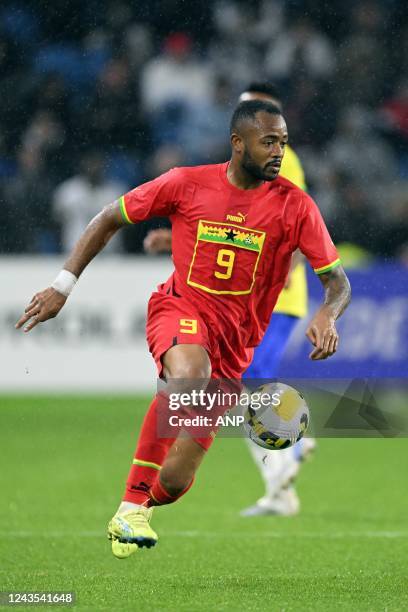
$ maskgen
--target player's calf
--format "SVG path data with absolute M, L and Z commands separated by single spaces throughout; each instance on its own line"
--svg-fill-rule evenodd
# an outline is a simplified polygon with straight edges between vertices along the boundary
M 195 474 L 205 455 L 206 450 L 192 438 L 178 438 L 170 449 L 159 475 L 150 490 L 150 498 L 149 505 L 161 505 L 173 503 L 188 491 L 193 483 Z

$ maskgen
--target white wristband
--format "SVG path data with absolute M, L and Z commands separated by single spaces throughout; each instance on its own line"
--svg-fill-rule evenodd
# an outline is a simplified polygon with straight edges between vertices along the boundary
M 68 297 L 72 291 L 78 279 L 74 274 L 64 269 L 59 272 L 59 273 L 54 281 L 51 286 L 53 288 L 64 296 Z

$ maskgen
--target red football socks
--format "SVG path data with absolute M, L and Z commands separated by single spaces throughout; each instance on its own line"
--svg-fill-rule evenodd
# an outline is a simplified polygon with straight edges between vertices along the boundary
M 174 438 L 159 438 L 157 435 L 157 419 L 161 401 L 167 401 L 159 395 L 154 398 L 144 419 L 139 438 L 133 463 L 128 476 L 125 493 L 122 500 L 142 505 L 147 505 L 150 498 L 149 491 L 158 476 L 161 467 L 169 449 L 174 442 Z

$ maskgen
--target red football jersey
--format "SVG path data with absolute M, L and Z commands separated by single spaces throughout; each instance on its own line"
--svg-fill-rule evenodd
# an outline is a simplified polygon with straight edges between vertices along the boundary
M 187 297 L 202 315 L 209 317 L 231 337 L 231 348 L 236 354 L 260 343 L 266 329 L 279 294 L 285 283 L 290 266 L 292 253 L 299 247 L 316 272 L 322 274 L 340 263 L 337 252 L 317 206 L 310 196 L 289 181 L 280 177 L 255 189 L 243 190 L 232 185 L 227 178 L 228 162 L 221 164 L 192 167 L 176 168 L 129 192 L 120 199 L 122 214 L 127 222 L 134 223 L 156 216 L 168 216 L 172 224 L 172 246 L 175 271 L 165 284 L 159 286 L 159 291 Z

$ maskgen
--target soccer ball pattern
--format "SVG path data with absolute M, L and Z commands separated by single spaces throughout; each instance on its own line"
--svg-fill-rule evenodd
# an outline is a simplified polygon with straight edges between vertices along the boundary
M 270 383 L 257 388 L 251 395 L 251 402 L 245 414 L 244 426 L 248 436 L 253 442 L 264 448 L 272 450 L 278 450 L 290 447 L 303 437 L 309 424 L 309 409 L 303 396 L 295 389 L 283 383 Z M 262 405 L 258 405 L 262 396 Z

